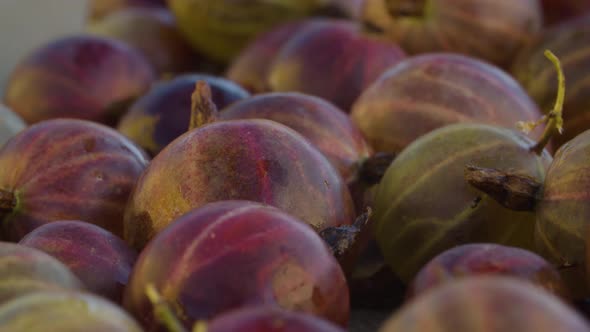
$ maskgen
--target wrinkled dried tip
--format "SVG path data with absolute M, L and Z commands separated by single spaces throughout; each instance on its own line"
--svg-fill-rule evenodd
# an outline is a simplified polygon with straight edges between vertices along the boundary
M 1 217 L 8 214 L 12 212 L 16 205 L 17 204 L 15 195 L 11 192 L 3 189 L 0 189 L 0 217 Z
M 178 319 L 169 305 L 162 297 L 153 284 L 148 284 L 145 291 L 146 295 L 153 306 L 154 316 L 156 317 L 156 321 L 166 328 L 170 332 L 188 332 L 183 325 Z
M 503 206 L 509 209 L 517 211 L 533 211 L 538 200 L 538 196 L 542 183 L 528 176 L 495 169 L 478 167 L 468 164 L 465 168 L 465 178 L 468 183 L 486 194 L 498 202 Z
M 189 129 L 191 130 L 216 121 L 218 110 L 212 99 L 212 93 L 209 84 L 203 80 L 199 80 L 196 84 L 195 90 L 192 95 L 191 115 Z
M 321 231 L 320 235 L 327 244 L 332 253 L 338 261 L 346 274 L 351 271 L 360 253 L 361 241 L 359 241 L 362 233 L 366 228 L 372 215 L 372 210 L 367 208 L 366 212 L 359 216 L 352 225 L 347 225 L 327 228 Z
M 387 170 L 396 157 L 394 153 L 379 152 L 370 157 L 362 162 L 359 169 L 358 174 L 358 179 L 365 184 L 371 186 L 379 183 Z

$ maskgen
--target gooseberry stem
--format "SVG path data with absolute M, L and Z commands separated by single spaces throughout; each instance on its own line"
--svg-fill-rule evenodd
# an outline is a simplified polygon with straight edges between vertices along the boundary
M 553 109 L 539 120 L 535 122 L 522 122 L 517 125 L 526 132 L 530 132 L 534 128 L 543 123 L 547 123 L 547 124 L 543 133 L 539 140 L 529 149 L 538 155 L 541 155 L 545 147 L 557 130 L 561 134 L 563 131 L 563 119 L 562 115 L 565 96 L 565 79 L 560 61 L 550 50 L 545 50 L 544 54 L 554 65 L 557 71 L 558 85 L 557 97 Z
M 2 189 L 0 189 L 0 217 L 8 214 L 12 212 L 16 206 L 16 198 L 14 194 L 10 191 Z
M 541 138 L 532 149 L 534 152 L 540 155 L 556 129 L 561 134 L 563 130 L 563 121 L 562 114 L 565 95 L 565 80 L 560 61 L 550 50 L 545 50 L 545 56 L 551 61 L 552 61 L 556 68 L 558 76 L 558 87 L 557 98 L 553 109 L 549 114 L 549 122 Z
M 177 318 L 167 302 L 162 297 L 153 284 L 148 284 L 146 287 L 146 294 L 153 306 L 153 311 L 157 321 L 164 325 L 168 330 L 170 332 L 188 332 Z
M 195 90 L 192 95 L 191 102 L 191 115 L 189 127 L 189 130 L 193 130 L 209 123 L 215 122 L 217 117 L 218 111 L 217 107 L 212 99 L 212 95 L 210 85 L 205 81 L 201 80 L 196 83 Z

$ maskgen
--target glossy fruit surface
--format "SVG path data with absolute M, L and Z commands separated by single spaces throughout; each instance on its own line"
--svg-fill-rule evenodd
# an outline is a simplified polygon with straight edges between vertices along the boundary
M 236 103 L 222 110 L 219 114 L 219 120 L 252 119 L 267 119 L 283 124 L 297 131 L 320 150 L 338 170 L 345 180 L 351 180 L 355 176 L 361 161 L 371 156 L 371 149 L 360 132 L 343 111 L 332 104 L 320 98 L 300 93 L 269 93 L 267 94 L 260 94 Z
M 249 201 L 224 201 L 209 204 L 187 213 L 157 235 L 141 253 L 133 272 L 124 300 L 125 307 L 141 320 L 148 331 L 156 330 L 152 307 L 145 293 L 147 286 L 153 284 L 164 300 L 171 304 L 176 314 L 186 326 L 191 326 L 196 320 L 211 319 L 230 310 L 257 305 L 270 305 L 315 314 L 342 325 L 347 325 L 349 311 L 348 294 L 345 278 L 339 265 L 323 241 L 309 226 L 276 208 Z
M 542 255 L 558 266 L 572 265 L 561 270 L 567 283 L 571 286 L 575 297 L 581 297 L 590 294 L 590 280 L 587 270 L 588 261 L 587 252 L 589 236 L 588 229 L 590 214 L 590 209 L 587 203 L 589 199 L 587 189 L 590 184 L 590 174 L 587 167 L 589 161 L 588 157 L 590 152 L 590 132 L 586 131 L 564 145 L 556 152 L 554 160 L 549 169 L 544 184 L 543 196 L 537 205 L 536 244 Z
M 180 34 L 177 30 L 174 17 L 168 10 L 161 8 L 130 8 L 109 15 L 102 20 L 88 27 L 89 32 L 96 35 L 120 40 L 139 50 L 151 63 L 159 74 L 170 74 L 189 71 L 197 68 L 202 61 Z
M 255 307 L 235 311 L 223 315 L 207 324 L 207 332 L 214 332 L 239 331 L 260 332 L 341 332 L 345 331 L 339 327 L 312 315 L 286 311 L 270 307 Z
M 19 298 L 0 306 L 0 325 L 5 331 L 16 332 L 42 332 L 53 331 L 74 332 L 78 331 L 91 332 L 141 332 L 142 330 L 137 322 L 127 313 L 111 302 L 100 297 L 84 293 L 68 292 L 46 292 L 36 292 Z
M 249 0 L 168 0 L 168 5 L 177 18 L 180 29 L 195 48 L 204 54 L 216 60 L 228 62 L 238 53 L 258 34 L 268 30 L 277 25 L 292 20 L 308 16 L 329 2 L 328 0 L 285 0 L 279 1 Z
M 539 0 L 522 0 L 518 1 L 508 0 L 365 0 L 361 6 L 356 6 L 362 11 L 359 15 L 363 20 L 384 31 L 389 38 L 397 43 L 410 54 L 444 51 L 471 55 L 504 67 L 510 65 L 519 49 L 533 37 L 542 28 L 542 14 Z
M 30 55 L 22 60 L 13 71 L 6 87 L 4 99 L 6 105 L 18 114 L 28 123 L 34 123 L 44 120 L 63 117 L 84 119 L 107 123 L 113 123 L 124 109 L 124 105 L 147 91 L 155 78 L 153 69 L 143 55 L 120 41 L 87 35 L 77 35 L 54 40 L 33 51 Z
M 481 275 L 501 275 L 519 278 L 541 287 L 545 290 L 563 298 L 568 298 L 567 288 L 557 269 L 541 257 L 532 252 L 518 248 L 486 243 L 460 245 L 444 252 L 434 258 L 422 268 L 412 283 L 409 293 L 413 296 L 421 295 L 426 291 L 455 279 Z
M 541 113 L 534 102 L 514 79 L 498 68 L 475 58 L 455 54 L 439 53 L 412 57 L 402 61 L 381 75 L 357 100 L 352 109 L 351 117 L 376 151 L 399 152 L 419 137 L 437 128 L 454 123 L 467 122 L 487 123 L 515 129 L 517 121 L 532 121 L 541 117 Z M 544 65 L 552 69 L 545 60 Z
M 211 89 L 213 102 L 220 108 L 226 107 L 235 102 L 249 97 L 251 95 L 238 85 L 229 80 L 205 74 L 185 74 L 168 81 L 162 82 L 154 86 L 151 91 L 136 101 L 119 122 L 117 129 L 147 151 L 150 155 L 154 156 L 175 139 L 188 131 L 191 114 L 191 96 L 194 91 L 196 82 L 202 80 L 208 83 Z
M 2 145 L 9 139 L 18 133 L 26 127 L 26 123 L 19 116 L 9 109 L 0 103 L 0 146 Z
M 313 24 L 314 20 L 298 20 L 279 25 L 268 31 L 259 35 L 242 50 L 232 61 L 228 68 L 226 76 L 230 79 L 238 83 L 249 91 L 255 93 L 267 92 L 271 90 L 268 83 L 268 73 L 272 65 L 272 61 L 281 49 L 291 38 L 302 30 L 308 25 Z
M 546 30 L 530 45 L 520 53 L 512 68 L 512 72 L 529 94 L 545 113 L 552 109 L 556 91 L 555 83 L 556 79 L 556 72 L 549 67 L 544 56 L 544 50 L 549 49 L 558 56 L 562 64 L 567 87 L 563 114 L 564 122 L 564 130 L 562 135 L 555 135 L 553 142 L 558 147 L 590 128 L 590 102 L 587 97 L 590 92 L 590 88 L 586 82 L 586 78 L 590 73 L 590 54 L 585 48 L 590 42 L 590 16 Z
M 558 298 L 526 282 L 514 278 L 495 276 L 467 278 L 445 284 L 438 288 L 426 293 L 396 313 L 378 332 L 454 332 L 458 331 L 487 332 L 554 331 L 575 332 L 589 331 L 590 327 L 584 318 Z
M 211 202 L 236 199 L 257 201 L 278 207 L 309 224 L 318 231 L 333 226 L 351 224 L 354 217 L 354 208 L 346 185 L 337 171 L 321 153 L 303 137 L 288 127 L 269 120 L 252 119 L 224 121 L 206 125 L 188 132 L 169 145 L 154 158 L 139 181 L 128 203 L 125 218 L 125 240 L 136 248 L 141 248 L 154 236 L 182 214 Z
M 11 241 L 18 241 L 25 235 L 39 226 L 57 220 L 82 220 L 99 225 L 120 236 L 123 231 L 123 215 L 127 199 L 136 181 L 148 163 L 145 154 L 134 144 L 122 135 L 110 128 L 90 121 L 70 119 L 56 119 L 39 123 L 29 127 L 10 140 L 0 151 L 0 176 L 2 236 Z
M 0 265 L 2 268 L 0 271 L 0 306 L 8 301 L 25 295 L 31 293 L 35 293 L 45 290 L 56 290 L 63 291 L 67 289 L 79 290 L 83 288 L 81 281 L 64 265 L 55 258 L 41 251 L 21 245 L 5 242 L 0 242 Z
M 535 219 L 534 213 L 509 210 L 468 184 L 464 174 L 467 165 L 513 171 L 519 174 L 525 174 L 538 181 L 543 181 L 551 157 L 545 150 L 540 156 L 529 150 L 535 143 L 525 136 L 513 130 L 482 124 L 456 124 L 443 127 L 423 136 L 415 141 L 399 154 L 390 166 L 375 192 L 374 218 L 376 239 L 386 260 L 395 273 L 405 282 L 409 282 L 428 261 L 445 250 L 461 244 L 480 242 L 489 242 L 534 249 L 533 239 Z M 409 253 L 408 248 L 417 248 Z
M 319 19 L 308 24 L 287 43 L 283 46 L 277 55 L 269 72 L 268 81 L 270 88 L 274 91 L 296 91 L 318 96 L 328 100 L 349 113 L 352 104 L 362 91 L 381 75 L 383 71 L 396 64 L 405 57 L 404 51 L 396 45 L 388 41 L 363 32 L 360 25 L 344 20 Z
M 69 268 L 84 284 L 88 290 L 118 303 L 121 301 L 124 288 L 127 284 L 130 273 L 137 257 L 137 253 L 127 246 L 125 242 L 111 233 L 95 225 L 79 221 L 57 221 L 38 227 L 22 239 L 19 244 L 40 250 L 56 258 Z

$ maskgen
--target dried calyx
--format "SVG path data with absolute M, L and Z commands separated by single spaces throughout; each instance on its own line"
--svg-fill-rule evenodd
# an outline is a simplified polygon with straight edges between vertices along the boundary
M 515 174 L 494 169 L 477 167 L 472 165 L 467 165 L 465 171 L 465 178 L 467 182 L 496 200 L 503 206 L 512 210 L 519 211 L 530 211 L 534 209 L 542 184 L 533 178 L 525 175 Z
M 365 232 L 369 231 L 368 225 L 373 211 L 368 207 L 367 210 L 357 218 L 353 224 L 327 228 L 320 232 L 320 236 L 327 244 L 330 250 L 335 257 L 346 274 L 349 276 L 360 255 L 362 249 L 365 245 L 363 236 Z

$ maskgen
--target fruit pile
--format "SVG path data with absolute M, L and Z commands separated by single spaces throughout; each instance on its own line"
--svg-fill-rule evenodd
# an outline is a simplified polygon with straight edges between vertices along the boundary
M 41 44 L 12 70 L 0 109 L 0 331 L 23 332 L 83 331 L 146 332 L 339 332 L 590 331 L 590 51 L 590 1 L 570 0 L 94 0 L 89 2 L 86 31 Z

